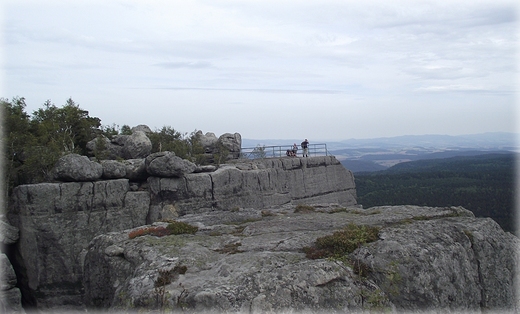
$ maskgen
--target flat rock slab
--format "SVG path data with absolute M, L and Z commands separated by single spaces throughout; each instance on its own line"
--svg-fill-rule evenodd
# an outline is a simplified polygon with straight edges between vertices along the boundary
M 280 312 L 284 311 L 327 312 L 343 312 L 367 310 L 423 310 L 442 309 L 456 311 L 479 310 L 483 304 L 488 309 L 511 310 L 518 306 L 515 295 L 513 279 L 516 275 L 518 238 L 503 232 L 492 219 L 475 218 L 472 213 L 460 207 L 440 208 L 409 206 L 377 207 L 366 210 L 355 208 L 343 208 L 336 205 L 316 206 L 314 210 L 299 211 L 297 207 L 288 205 L 259 210 L 239 209 L 232 214 L 187 215 L 177 219 L 199 227 L 195 234 L 172 235 L 161 237 L 146 235 L 130 239 L 129 234 L 140 228 L 98 236 L 90 243 L 85 262 L 85 285 L 87 306 L 99 309 L 149 310 L 241 312 Z M 303 251 L 304 247 L 312 246 L 317 238 L 332 234 L 350 224 L 376 226 L 380 228 L 378 240 L 361 246 L 348 256 L 330 259 L 308 259 Z M 363 264 L 367 271 L 364 275 L 354 271 L 353 263 Z M 168 274 L 166 283 L 159 280 L 163 274 Z M 167 226 L 166 221 L 149 227 Z M 491 258 L 501 261 L 492 265 Z

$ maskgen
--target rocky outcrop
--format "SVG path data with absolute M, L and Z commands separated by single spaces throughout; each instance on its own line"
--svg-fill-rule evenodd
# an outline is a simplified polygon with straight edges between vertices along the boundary
M 232 133 L 226 133 L 222 135 L 219 138 L 218 142 L 229 151 L 229 154 L 228 159 L 234 159 L 239 158 L 241 151 L 241 135 L 238 133 L 230 134 Z
M 149 155 L 145 160 L 145 163 L 148 174 L 152 176 L 165 177 L 182 177 L 186 174 L 193 173 L 197 167 L 195 164 L 187 160 L 181 158 L 177 156 L 172 152 L 164 151 L 166 152 L 160 152 Z
M 102 175 L 103 179 L 118 179 L 125 178 L 127 173 L 125 164 L 121 162 L 113 160 L 103 160 L 99 163 L 102 165 Z
M 135 128 L 131 135 L 117 135 L 110 139 L 104 136 L 101 136 L 87 143 L 87 148 L 90 156 L 97 156 L 101 159 L 133 159 L 144 158 L 150 154 L 152 149 L 152 144 L 145 132 L 146 130 L 145 126 Z
M 68 182 L 73 181 L 77 182 L 92 181 L 100 179 L 103 173 L 103 169 L 100 164 L 89 160 L 88 157 L 75 154 L 69 154 L 60 158 L 56 164 L 54 168 L 54 178 L 59 181 L 66 181 Z
M 234 208 L 263 208 L 291 203 L 299 204 L 336 203 L 346 206 L 356 205 L 355 185 L 352 173 L 343 167 L 334 156 L 322 156 L 310 158 L 274 158 L 250 161 L 238 161 L 224 165 L 214 172 L 186 174 L 181 178 L 169 178 L 151 177 L 147 179 L 150 191 L 151 204 L 148 222 L 151 223 L 163 219 L 170 219 L 187 214 L 208 212 L 215 210 L 230 210 Z
M 197 233 L 164 236 L 140 235 L 141 228 L 97 236 L 90 244 L 85 260 L 84 274 L 86 302 L 90 308 L 100 310 L 165 310 L 181 312 L 301 312 L 310 313 L 362 311 L 366 310 L 407 312 L 415 310 L 450 312 L 485 311 L 519 311 L 518 296 L 515 292 L 518 263 L 518 238 L 505 232 L 491 219 L 475 218 L 472 213 L 462 208 L 434 208 L 411 206 L 382 207 L 365 210 L 326 205 L 300 211 L 293 204 L 260 210 L 239 209 L 232 213 L 222 212 L 183 216 L 177 220 L 199 227 Z M 352 253 L 334 258 L 308 259 L 304 248 L 313 246 L 318 239 L 351 225 L 380 227 L 377 241 L 359 246 Z M 157 223 L 147 228 L 164 228 L 168 223 Z
M 91 182 L 49 183 L 19 186 L 14 189 L 9 214 L 10 223 L 20 229 L 20 239 L 16 245 L 16 262 L 21 268 L 20 276 L 22 289 L 30 304 L 41 309 L 60 307 L 69 304 L 81 306 L 83 291 L 82 276 L 83 259 L 88 242 L 97 235 L 105 233 L 143 225 L 148 212 L 150 200 L 148 192 L 130 192 L 128 179 Z
M 351 172 L 345 169 L 334 157 L 328 156 L 303 159 L 287 158 L 257 161 L 246 161 L 227 164 L 214 171 L 215 167 L 189 167 L 189 171 L 171 172 L 167 175 L 177 173 L 180 177 L 160 177 L 150 176 L 149 171 L 158 159 L 172 154 L 160 153 L 146 163 L 144 159 L 134 159 L 121 161 L 126 170 L 126 178 L 91 182 L 49 183 L 18 186 L 13 191 L 9 212 L 9 219 L 12 225 L 20 228 L 20 240 L 17 244 L 17 261 L 21 269 L 21 286 L 30 303 L 42 309 L 59 307 L 68 304 L 81 306 L 84 289 L 82 275 L 84 258 L 88 244 L 95 236 L 139 226 L 165 219 L 180 217 L 190 213 L 231 212 L 239 208 L 264 208 L 268 206 L 295 203 L 315 204 L 321 202 L 331 202 L 347 206 L 356 204 L 354 180 Z M 119 164 L 103 163 L 102 167 L 106 177 L 118 176 Z M 147 182 L 139 181 L 148 176 Z M 165 165 L 171 165 L 167 159 Z
M 204 153 L 212 154 L 216 151 L 217 147 L 218 139 L 214 133 L 210 132 L 205 133 L 204 135 L 202 131 L 197 131 L 196 135 L 198 140 L 202 146 L 204 151 Z
M 0 245 L 2 250 L 0 253 L 0 313 L 25 313 L 24 309 L 22 308 L 21 293 L 17 286 L 17 278 L 13 267 L 10 261 L 4 251 L 6 247 L 15 244 L 19 238 L 19 231 L 17 228 L 12 226 L 5 221 L 5 217 L 1 214 L 0 219 Z
M 240 157 L 242 140 L 241 139 L 241 135 L 238 133 L 226 133 L 217 138 L 215 134 L 210 132 L 203 134 L 201 130 L 196 133 L 196 137 L 203 148 L 204 155 L 209 162 L 214 162 L 213 158 L 215 154 L 222 154 L 221 149 L 225 150 L 228 155 L 227 155 L 225 159 L 236 159 Z

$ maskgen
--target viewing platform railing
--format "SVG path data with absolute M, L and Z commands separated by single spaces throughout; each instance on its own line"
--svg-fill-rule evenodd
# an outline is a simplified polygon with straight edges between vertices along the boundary
M 241 148 L 241 158 L 250 159 L 266 158 L 283 157 L 287 157 L 287 150 L 292 150 L 293 146 L 292 145 L 274 146 L 266 146 L 258 145 L 257 147 L 245 148 Z M 309 157 L 318 156 L 327 156 L 331 154 L 327 150 L 326 144 L 309 144 L 308 149 L 308 153 Z M 296 153 L 296 157 L 302 157 L 303 153 L 303 150 L 299 145 Z

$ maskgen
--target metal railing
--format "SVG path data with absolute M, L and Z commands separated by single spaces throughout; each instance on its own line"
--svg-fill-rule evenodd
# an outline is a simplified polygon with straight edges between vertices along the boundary
M 287 150 L 292 150 L 293 146 L 292 145 L 274 146 L 266 146 L 258 145 L 257 147 L 241 148 L 240 158 L 249 159 L 267 158 L 282 157 L 287 157 Z M 309 144 L 308 151 L 309 157 L 318 156 L 327 156 L 331 154 L 327 150 L 326 144 Z M 296 157 L 302 157 L 303 150 L 299 145 L 296 153 Z

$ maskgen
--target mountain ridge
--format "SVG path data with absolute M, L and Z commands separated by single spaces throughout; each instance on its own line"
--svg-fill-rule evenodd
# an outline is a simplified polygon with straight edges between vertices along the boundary
M 459 135 L 426 134 L 424 135 L 405 135 L 390 137 L 382 137 L 363 139 L 350 138 L 343 140 L 313 140 L 312 137 L 308 137 L 311 143 L 325 143 L 331 146 L 327 149 L 332 150 L 347 145 L 347 147 L 374 146 L 406 146 L 443 147 L 448 146 L 473 147 L 511 147 L 517 149 L 519 145 L 520 134 L 511 132 L 488 132 L 482 133 Z M 242 138 L 242 147 L 255 147 L 259 145 L 271 146 L 299 144 L 303 139 L 252 139 Z

